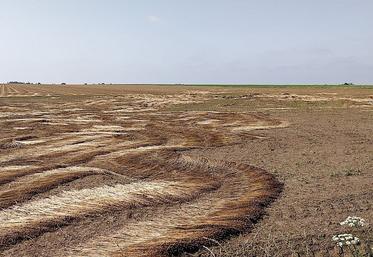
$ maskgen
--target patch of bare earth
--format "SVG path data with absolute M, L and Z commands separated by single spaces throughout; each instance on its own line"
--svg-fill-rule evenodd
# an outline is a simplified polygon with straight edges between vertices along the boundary
M 347 246 L 342 255 L 341 250 L 332 239 L 333 235 L 350 233 L 362 239 L 362 243 L 358 246 L 361 256 L 369 256 L 373 243 L 373 227 L 369 224 L 360 228 L 343 227 L 339 224 L 349 216 L 363 217 L 372 224 L 373 213 L 373 115 L 365 107 L 355 108 L 321 109 L 317 106 L 305 109 L 298 108 L 287 111 L 273 109 L 265 111 L 272 116 L 289 122 L 291 126 L 282 129 L 257 131 L 258 135 L 265 137 L 265 140 L 246 141 L 239 145 L 222 147 L 218 149 L 193 151 L 193 155 L 215 160 L 230 160 L 240 163 L 248 163 L 272 172 L 284 185 L 284 189 L 279 199 L 268 208 L 268 213 L 251 231 L 209 248 L 187 256 L 227 256 L 353 256 Z

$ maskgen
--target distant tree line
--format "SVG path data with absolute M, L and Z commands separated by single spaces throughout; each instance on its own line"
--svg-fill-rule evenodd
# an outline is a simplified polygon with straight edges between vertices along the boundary
M 34 83 L 30 82 L 16 81 L 10 81 L 6 83 L 9 84 L 22 84 L 37 85 L 41 85 L 41 83 L 40 82 Z M 97 85 L 112 85 L 112 83 L 109 84 L 105 83 L 97 83 Z M 67 85 L 67 83 L 63 82 L 58 85 L 60 85 L 65 86 L 63 85 Z M 89 83 L 84 83 L 84 85 L 90 85 Z M 95 85 L 94 82 L 92 85 Z M 53 84 L 56 85 L 58 84 Z
M 29 82 L 25 83 L 27 82 L 13 81 L 9 81 L 8 84 L 32 84 Z
M 40 82 L 36 83 L 27 82 L 15 81 L 10 81 L 6 83 L 9 84 L 30 84 L 28 85 L 35 84 L 40 84 L 38 85 L 42 84 Z

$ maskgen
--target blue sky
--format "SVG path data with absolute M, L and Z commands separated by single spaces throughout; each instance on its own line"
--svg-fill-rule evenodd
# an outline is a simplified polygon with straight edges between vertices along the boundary
M 39 82 L 92 83 L 96 82 L 117 83 L 321 83 L 337 83 L 348 82 L 373 84 L 373 1 L 369 0 L 96 0 L 0 0 L 0 82 L 13 80 Z

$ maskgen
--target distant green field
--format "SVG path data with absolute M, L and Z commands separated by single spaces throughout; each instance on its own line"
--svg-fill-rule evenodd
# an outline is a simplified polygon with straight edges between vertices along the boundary
M 369 89 L 373 88 L 373 85 L 347 85 L 327 84 L 323 85 L 317 84 L 308 84 L 310 85 L 304 84 L 277 84 L 279 85 L 273 84 L 182 84 L 183 86 L 214 87 L 240 87 L 261 88 L 279 88 L 277 87 L 284 88 L 302 88 L 306 87 L 313 88 L 369 88 Z
M 184 86 L 188 87 L 217 87 L 240 88 L 313 88 L 317 89 L 318 88 L 323 89 L 321 88 L 338 89 L 373 89 L 373 85 L 368 85 L 358 84 L 354 85 L 330 84 L 180 84 L 182 83 L 176 84 L 177 83 L 171 84 L 156 84 L 158 83 L 150 84 L 124 84 L 118 83 L 120 84 L 113 83 L 97 84 L 91 83 L 93 84 L 62 84 L 64 85 L 58 84 L 19 84 L 13 83 L 9 85 L 21 85 L 44 86 L 73 86 L 71 85 L 80 86 L 140 86 L 167 86 L 174 87 L 172 86 L 180 87 Z M 7 83 L 3 83 L 3 85 L 7 85 Z

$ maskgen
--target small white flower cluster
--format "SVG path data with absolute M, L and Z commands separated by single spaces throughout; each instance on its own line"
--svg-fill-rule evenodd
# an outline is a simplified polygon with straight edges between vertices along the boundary
M 362 226 L 366 225 L 366 221 L 362 218 L 354 216 L 349 216 L 346 220 L 340 223 L 340 225 L 347 225 L 351 227 L 362 227 Z
M 336 235 L 331 239 L 336 242 L 338 246 L 342 247 L 348 245 L 358 245 L 360 243 L 360 239 L 350 234 L 339 234 L 341 235 Z

